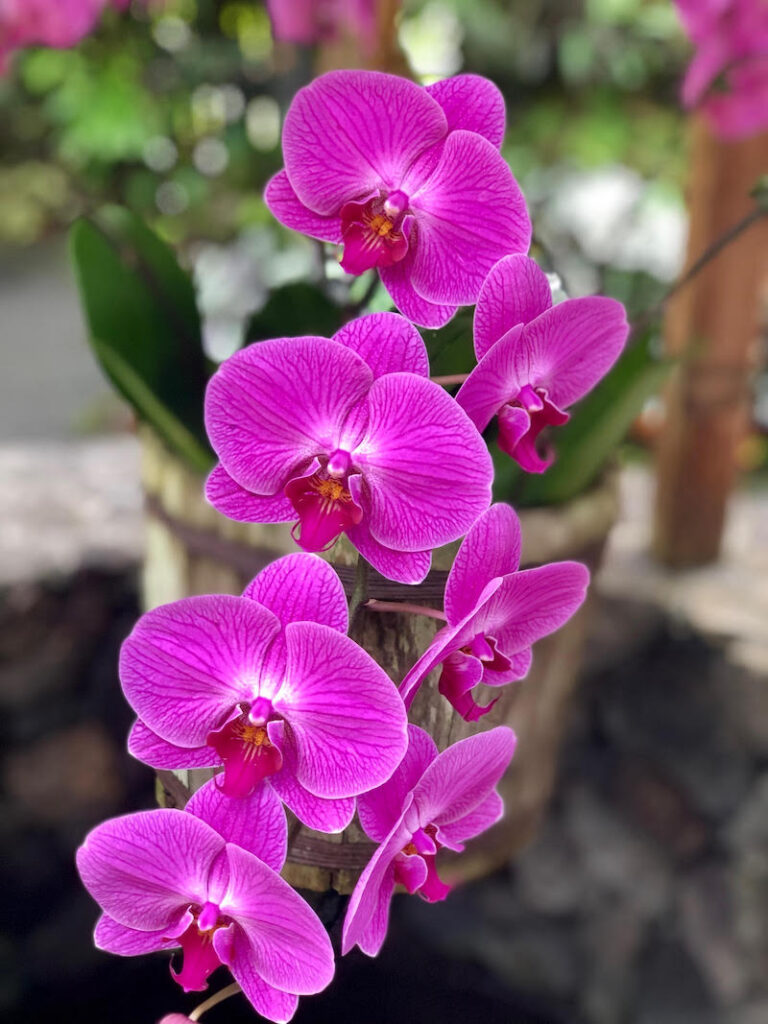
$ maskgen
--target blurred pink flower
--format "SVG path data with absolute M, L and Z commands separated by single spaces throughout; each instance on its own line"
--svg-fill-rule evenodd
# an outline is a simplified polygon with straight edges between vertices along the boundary
M 768 2 L 764 0 L 675 0 L 684 28 L 697 49 L 686 73 L 682 88 L 683 103 L 688 107 L 701 106 L 717 134 L 723 138 L 735 139 L 754 134 L 768 127 Z
M 267 10 L 271 20 L 274 39 L 307 46 L 345 34 L 359 41 L 365 53 L 370 53 L 375 49 L 377 24 L 375 0 L 267 0 Z
M 9 55 L 16 50 L 29 46 L 45 46 L 55 48 L 67 48 L 73 46 L 93 30 L 102 11 L 109 5 L 125 10 L 131 0 L 0 0 L 0 73 L 5 68 Z

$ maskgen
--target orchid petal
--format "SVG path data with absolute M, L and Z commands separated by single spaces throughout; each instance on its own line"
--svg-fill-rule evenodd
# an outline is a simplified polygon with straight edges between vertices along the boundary
M 328 339 L 316 337 L 270 339 L 250 345 L 225 361 L 208 384 L 205 407 L 206 426 L 210 440 L 227 472 L 242 486 L 258 494 L 274 495 L 301 466 L 320 452 L 329 453 L 340 446 L 344 421 L 350 409 L 363 398 L 372 381 L 372 374 L 366 363 L 354 353 Z
M 484 801 L 468 814 L 458 820 L 441 826 L 438 831 L 437 838 L 441 845 L 456 852 L 462 852 L 466 841 L 475 837 L 491 827 L 502 818 L 504 810 L 503 799 L 493 790 Z
M 258 1014 L 265 1018 L 278 1024 L 289 1021 L 295 1014 L 298 1004 L 298 997 L 294 994 L 281 991 L 267 984 L 261 977 L 255 965 L 253 951 L 247 936 L 235 928 L 230 949 L 222 949 L 221 959 L 228 967 L 231 973 Z
M 106 914 L 102 914 L 97 923 L 94 932 L 94 944 L 98 949 L 121 956 L 134 956 L 179 947 L 178 937 L 169 937 L 169 931 L 178 932 L 178 925 L 153 931 L 144 931 L 122 925 Z M 182 929 L 187 926 L 186 918 L 191 916 L 188 911 L 182 911 L 181 918 L 184 923 Z
M 380 268 L 380 279 L 400 313 L 413 323 L 424 328 L 436 329 L 445 325 L 455 314 L 458 308 L 457 304 L 441 304 L 428 301 L 418 294 L 411 283 L 412 259 L 408 255 L 402 261 L 391 266 Z
M 391 312 L 376 312 L 350 321 L 333 335 L 333 340 L 355 351 L 368 365 L 376 378 L 391 372 L 409 372 L 425 377 L 429 377 L 429 363 L 426 347 L 420 334 L 408 319 Z
M 518 569 L 521 550 L 521 534 L 519 520 L 515 511 L 509 505 L 497 503 L 490 506 L 473 524 L 460 546 L 447 580 L 444 598 L 444 607 L 448 623 L 455 624 L 476 609 L 478 601 L 485 585 L 493 579 L 514 572 Z
M 224 848 L 225 842 L 212 828 L 193 816 L 177 810 L 156 809 L 107 820 L 91 831 L 77 853 L 77 867 L 85 887 L 106 913 L 120 924 L 145 931 L 157 931 L 178 922 L 179 911 L 192 904 L 205 904 L 208 893 L 208 880 L 213 861 Z
M 528 359 L 521 349 L 524 343 L 524 327 L 518 324 L 500 338 L 485 354 L 464 382 L 456 395 L 456 401 L 469 417 L 479 431 L 485 430 L 491 420 L 507 403 L 515 398 L 528 375 Z
M 295 739 L 297 755 L 296 778 L 310 793 L 330 799 L 353 796 L 377 786 L 390 776 L 404 755 L 407 746 L 406 713 L 394 684 L 366 652 L 351 640 L 322 625 L 303 622 L 286 626 L 288 665 L 285 682 L 274 702 L 275 709 L 283 716 Z
M 355 812 L 355 798 L 326 799 L 310 793 L 296 778 L 297 756 L 293 735 L 286 734 L 279 744 L 283 755 L 283 770 L 273 777 L 270 781 L 277 795 L 303 824 L 308 828 L 328 834 L 335 834 L 341 832 L 350 824 Z
M 518 681 L 524 678 L 528 673 L 532 663 L 533 653 L 532 648 L 528 647 L 506 656 L 511 664 L 507 670 L 495 671 L 484 665 L 483 684 L 491 687 L 505 685 L 510 682 Z
M 229 869 L 229 887 L 220 902 L 221 913 L 230 916 L 243 931 L 250 947 L 247 960 L 251 968 L 266 984 L 286 992 L 305 994 L 319 992 L 329 984 L 334 974 L 334 958 L 330 941 L 320 921 L 303 899 L 274 871 L 239 846 L 227 844 L 226 857 Z
M 624 308 L 621 303 L 609 298 L 592 296 L 568 300 L 548 310 L 524 329 L 522 344 L 530 355 L 530 384 L 546 389 L 548 401 L 562 409 L 581 398 L 605 375 L 621 353 L 629 331 Z
M 460 652 L 455 652 L 444 661 L 438 689 L 465 721 L 474 722 L 478 721 L 491 710 L 497 700 L 494 700 L 486 705 L 479 705 L 471 696 L 471 691 L 483 680 L 483 666 L 479 658 Z
M 516 742 L 514 731 L 506 727 L 500 726 L 488 731 L 474 735 L 453 744 L 444 751 L 429 765 L 413 791 L 413 805 L 422 828 L 431 822 L 440 828 L 467 816 L 486 800 L 508 766 L 514 753 Z
M 219 765 L 222 761 L 214 749 L 205 745 L 197 747 L 183 747 L 165 741 L 141 721 L 137 720 L 130 730 L 128 740 L 128 751 L 137 759 L 154 768 L 167 770 L 212 767 Z
M 474 319 L 474 343 L 476 356 L 479 361 L 495 343 L 513 327 L 530 322 L 552 306 L 551 289 L 546 275 L 533 260 L 523 254 L 513 254 L 502 259 L 493 267 L 485 280 L 478 296 Z
M 372 536 L 383 545 L 400 550 L 421 551 L 448 543 L 464 533 L 489 504 L 493 468 L 485 443 L 454 400 L 436 384 L 409 374 L 387 374 L 375 381 L 368 395 L 369 422 L 367 436 L 354 454 L 367 485 L 370 503 L 367 520 Z
M 342 633 L 346 633 L 348 626 L 348 609 L 344 589 L 337 573 L 327 562 L 315 555 L 304 553 L 294 553 L 281 557 L 269 565 L 252 580 L 243 592 L 243 596 L 258 602 L 275 614 L 284 626 L 293 621 L 318 621 Z
M 409 744 L 405 756 L 389 780 L 379 787 L 358 797 L 357 806 L 361 826 L 369 838 L 377 842 L 383 841 L 401 814 L 408 794 L 412 790 L 427 767 L 438 755 L 437 747 L 430 735 L 415 725 L 408 725 Z
M 264 195 L 264 200 L 268 208 L 278 221 L 290 229 L 320 240 L 339 245 L 342 240 L 342 226 L 339 216 L 324 216 L 316 213 L 301 202 L 292 187 L 285 170 L 280 170 L 267 184 Z
M 272 496 L 257 495 L 238 484 L 220 464 L 215 467 L 206 480 L 205 495 L 208 502 L 220 513 L 230 519 L 240 522 L 264 522 L 269 523 L 288 522 L 296 519 L 296 513 L 292 504 L 282 491 Z
M 474 132 L 486 138 L 496 149 L 500 149 L 505 133 L 505 102 L 502 94 L 494 83 L 483 77 L 471 74 L 463 74 L 444 79 L 426 87 L 426 91 L 442 108 L 446 116 L 450 132 L 459 129 Z
M 277 872 L 284 866 L 287 850 L 287 827 L 285 814 L 279 798 L 269 785 L 262 784 L 248 797 L 234 799 L 223 794 L 213 778 L 193 794 L 185 808 L 186 812 L 192 814 L 212 827 L 226 842 L 237 845 L 251 853 Z
M 367 524 L 364 519 L 359 525 L 350 528 L 347 532 L 347 537 L 363 557 L 385 578 L 406 584 L 417 584 L 423 581 L 429 572 L 431 561 L 431 551 L 402 552 L 396 551 L 381 544 L 372 537 Z
M 512 252 L 526 252 L 530 244 L 531 226 L 523 195 L 508 166 L 497 150 L 487 140 L 472 132 L 455 131 L 448 136 L 436 170 L 420 190 L 411 197 L 411 208 L 416 218 L 418 234 L 413 246 L 412 283 L 418 294 L 432 302 L 444 304 L 468 304 L 476 301 L 487 274 L 498 260 Z
M 382 188 L 389 191 L 397 189 L 406 170 L 421 151 L 441 139 L 447 133 L 447 121 L 442 109 L 422 88 L 403 78 L 372 72 L 341 70 L 325 74 L 297 92 L 286 116 L 283 131 L 283 147 L 287 176 L 301 202 L 320 215 L 335 215 L 343 203 Z
M 385 840 L 378 846 L 360 877 L 350 898 L 342 932 L 342 955 L 348 953 L 356 943 L 369 955 L 376 956 L 385 938 L 388 909 L 394 886 L 394 873 L 392 861 L 410 840 L 411 836 L 403 821 L 410 808 L 412 800 L 409 794 L 402 813 Z
M 126 698 L 149 728 L 174 744 L 193 747 L 205 745 L 208 735 L 238 703 L 253 698 L 268 648 L 279 629 L 279 621 L 270 611 L 255 602 L 227 595 L 207 595 L 187 598 L 152 610 L 144 614 L 122 646 L 120 657 L 120 677 Z

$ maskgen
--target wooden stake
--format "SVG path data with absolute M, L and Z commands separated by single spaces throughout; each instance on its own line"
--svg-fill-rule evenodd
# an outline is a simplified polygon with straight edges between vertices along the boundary
M 762 219 L 727 247 L 668 303 L 664 326 L 666 351 L 683 360 L 668 388 L 666 418 L 658 449 L 658 482 L 655 516 L 654 554 L 665 564 L 674 568 L 704 564 L 718 558 L 728 498 L 737 477 L 737 449 L 748 429 L 751 406 L 750 380 L 757 366 L 762 291 L 768 280 L 768 222 Z M 754 203 L 749 193 L 768 168 L 768 133 L 738 142 L 725 142 L 715 138 L 703 116 L 694 119 L 689 207 L 691 220 L 687 262 L 689 266 L 726 231 L 749 212 Z

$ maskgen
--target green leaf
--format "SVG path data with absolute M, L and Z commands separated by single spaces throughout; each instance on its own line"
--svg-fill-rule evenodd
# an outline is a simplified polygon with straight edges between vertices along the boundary
M 294 282 L 273 290 L 265 305 L 259 312 L 252 315 L 246 323 L 244 331 L 244 344 L 272 338 L 311 335 L 330 337 L 342 325 L 343 313 L 317 286 L 304 282 Z
M 520 505 L 556 504 L 573 498 L 593 483 L 610 460 L 648 398 L 657 391 L 673 365 L 672 361 L 660 359 L 654 352 L 655 329 L 650 329 L 631 343 L 612 370 L 595 389 L 574 408 L 568 423 L 552 434 L 557 457 L 554 463 L 543 475 L 526 475 L 503 453 L 498 452 L 498 471 L 494 490 L 501 501 L 512 493 Z
M 173 251 L 134 215 L 119 207 L 107 207 L 93 220 L 80 219 L 70 232 L 70 248 L 93 351 L 109 378 L 142 418 L 148 421 L 174 450 L 199 470 L 209 467 L 213 460 L 203 426 L 203 402 L 207 376 L 200 321 L 191 277 L 179 266 Z
M 436 330 L 422 330 L 422 334 L 430 358 L 430 372 L 432 376 L 443 376 L 468 373 L 474 368 L 476 361 L 473 345 L 473 324 L 474 308 L 464 307 L 443 327 Z

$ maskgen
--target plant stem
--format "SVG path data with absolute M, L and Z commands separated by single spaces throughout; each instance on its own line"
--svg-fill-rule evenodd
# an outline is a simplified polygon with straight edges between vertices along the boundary
M 202 1015 L 219 1003 L 242 991 L 240 984 L 233 983 L 228 986 L 220 990 L 193 1010 L 188 1016 L 191 1021 L 197 1022 Z
M 442 386 L 449 386 L 464 383 L 470 374 L 466 373 L 464 374 L 459 374 L 431 377 L 432 382 Z
M 442 621 L 446 621 L 446 615 L 441 611 L 423 606 L 402 602 L 389 602 L 372 599 L 366 602 L 364 606 L 367 610 L 378 612 L 390 612 L 406 614 L 418 614 Z
M 374 271 L 371 279 L 361 299 L 351 305 L 349 309 L 351 317 L 356 317 L 364 311 L 377 289 L 379 284 L 379 275 Z
M 637 318 L 632 326 L 632 333 L 636 334 L 650 324 L 663 310 L 666 303 L 684 287 L 726 247 L 760 219 L 768 215 L 768 209 L 760 205 L 756 205 L 752 210 L 718 237 L 670 287 L 660 301 Z

